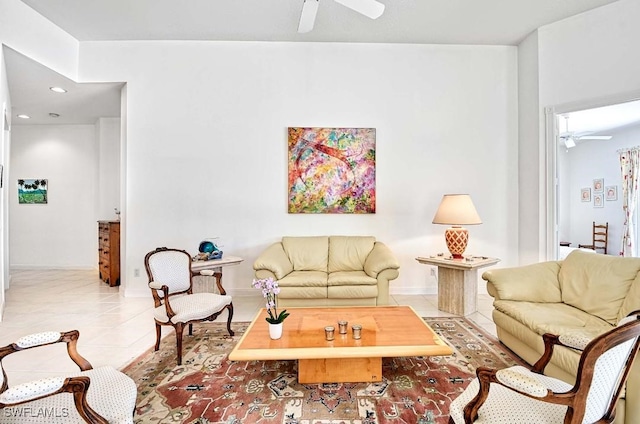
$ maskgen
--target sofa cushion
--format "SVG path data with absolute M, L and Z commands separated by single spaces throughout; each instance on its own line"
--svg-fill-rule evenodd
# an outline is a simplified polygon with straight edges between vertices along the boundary
M 338 271 L 363 271 L 365 260 L 372 250 L 375 243 L 375 237 L 369 236 L 331 236 L 329 239 L 329 246 L 328 269 L 330 273 Z
M 328 277 L 328 286 L 341 286 L 348 285 L 352 286 L 357 285 L 377 285 L 377 279 L 370 277 L 363 271 L 339 271 L 330 273 Z
M 492 284 L 497 291 L 499 299 L 509 300 L 536 302 L 560 302 L 561 298 L 560 285 L 558 279 L 558 275 L 560 268 L 560 262 L 544 262 L 531 265 L 512 268 L 503 268 L 484 272 L 482 278 Z
M 378 289 L 377 285 L 369 285 L 347 286 L 329 286 L 327 292 L 329 298 L 334 299 L 355 299 L 376 298 L 378 295 Z
M 294 271 L 278 281 L 278 285 L 282 288 L 291 287 L 326 287 L 327 285 L 328 274 L 326 272 L 318 271 Z
M 289 287 L 283 288 L 277 298 L 278 300 L 278 305 L 281 305 L 280 300 L 289 299 L 326 299 L 328 296 L 327 286 L 321 287 Z
M 629 292 L 631 284 L 636 278 L 640 269 L 640 258 L 628 258 L 582 252 L 578 249 L 569 254 L 562 264 L 559 274 L 563 302 L 601 318 L 612 324 L 616 324 L 622 304 Z
M 327 272 L 329 244 L 329 238 L 326 236 L 319 236 L 317 237 L 283 237 L 282 242 L 284 249 L 292 264 L 294 271 L 320 271 Z
M 608 322 L 583 311 L 563 303 L 544 303 L 497 300 L 493 303 L 495 309 L 507 315 L 531 329 L 541 336 L 546 333 L 559 334 L 571 333 L 575 335 L 579 334 L 585 337 L 592 338 L 613 328 Z

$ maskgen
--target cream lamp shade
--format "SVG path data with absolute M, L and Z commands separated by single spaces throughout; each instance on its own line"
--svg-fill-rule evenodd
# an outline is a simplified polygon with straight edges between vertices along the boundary
M 448 248 L 453 258 L 460 259 L 466 249 L 468 241 L 468 231 L 461 225 L 477 225 L 482 223 L 469 194 L 445 194 L 442 199 L 440 204 L 433 219 L 434 224 L 453 225 L 445 231 L 445 237 Z

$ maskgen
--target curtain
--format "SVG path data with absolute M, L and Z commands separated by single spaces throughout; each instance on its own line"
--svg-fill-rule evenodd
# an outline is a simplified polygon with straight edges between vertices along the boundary
M 620 256 L 628 257 L 633 255 L 635 244 L 635 232 L 633 222 L 634 213 L 637 205 L 638 181 L 640 174 L 640 147 L 629 148 L 618 151 L 621 165 L 622 181 L 623 211 L 625 215 L 622 234 L 622 244 L 620 252 Z

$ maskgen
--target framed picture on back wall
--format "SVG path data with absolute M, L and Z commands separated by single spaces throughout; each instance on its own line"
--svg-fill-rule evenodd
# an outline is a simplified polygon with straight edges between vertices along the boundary
M 603 178 L 593 179 L 593 192 L 596 193 L 603 193 L 604 189 L 604 180 Z
M 581 201 L 584 202 L 590 202 L 591 200 L 591 189 L 589 188 L 582 188 L 581 191 Z
M 606 200 L 609 201 L 616 201 L 617 199 L 617 186 L 608 186 L 605 188 Z
M 594 207 L 596 208 L 600 208 L 604 207 L 604 195 L 601 193 L 596 193 L 598 194 L 594 194 L 593 199 L 594 197 Z

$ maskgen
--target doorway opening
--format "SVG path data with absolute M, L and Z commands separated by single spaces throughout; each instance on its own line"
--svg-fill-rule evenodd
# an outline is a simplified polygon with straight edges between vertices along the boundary
M 571 251 L 593 243 L 593 225 L 608 225 L 607 254 L 620 255 L 625 215 L 623 204 L 623 185 L 619 155 L 619 150 L 640 146 L 640 95 L 631 95 L 623 98 L 554 107 L 547 110 L 548 137 L 548 199 L 549 203 L 547 256 L 551 259 L 564 259 Z M 637 209 L 632 222 L 637 223 Z M 639 255 L 636 245 L 634 255 Z

